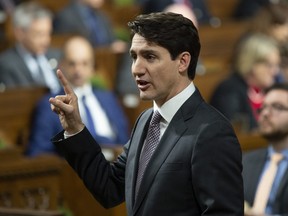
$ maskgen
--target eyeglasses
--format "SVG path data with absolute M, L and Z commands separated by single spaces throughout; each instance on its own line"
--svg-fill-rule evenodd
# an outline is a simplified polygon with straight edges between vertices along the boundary
M 283 105 L 278 103 L 276 103 L 269 105 L 265 105 L 265 104 L 260 108 L 258 110 L 259 115 L 261 113 L 265 110 L 269 110 L 269 112 L 273 113 L 277 113 L 281 112 L 288 111 L 288 107 L 287 107 Z

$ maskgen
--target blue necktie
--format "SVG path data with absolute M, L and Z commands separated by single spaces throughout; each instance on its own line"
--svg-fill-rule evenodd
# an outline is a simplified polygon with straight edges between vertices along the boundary
M 86 120 L 87 120 L 86 125 L 87 123 L 86 127 L 87 127 L 89 131 L 92 135 L 94 137 L 96 136 L 96 132 L 95 127 L 94 125 L 92 116 L 90 111 L 87 105 L 86 98 L 85 94 L 83 97 L 82 95 L 82 102 L 85 110 Z

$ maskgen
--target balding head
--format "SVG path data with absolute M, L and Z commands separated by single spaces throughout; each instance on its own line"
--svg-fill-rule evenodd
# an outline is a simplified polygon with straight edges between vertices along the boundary
M 74 87 L 80 87 L 89 82 L 94 72 L 94 51 L 92 46 L 89 41 L 84 38 L 79 36 L 76 36 L 69 39 L 64 45 L 63 49 L 62 68 L 63 72 L 66 74 L 67 78 Z

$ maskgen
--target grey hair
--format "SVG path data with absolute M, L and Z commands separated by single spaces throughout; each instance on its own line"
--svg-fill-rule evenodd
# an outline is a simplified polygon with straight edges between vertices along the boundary
M 36 20 L 44 18 L 50 18 L 52 21 L 53 16 L 52 12 L 45 8 L 41 5 L 35 2 L 24 2 L 16 7 L 14 11 L 13 16 L 12 18 L 14 27 L 19 27 L 25 29 L 29 27 L 34 20 Z

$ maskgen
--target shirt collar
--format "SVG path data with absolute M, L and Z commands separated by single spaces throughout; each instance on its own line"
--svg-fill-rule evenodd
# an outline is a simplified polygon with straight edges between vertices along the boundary
M 18 43 L 16 44 L 16 48 L 18 52 L 18 54 L 19 52 L 21 56 L 25 58 L 26 56 L 27 58 L 27 56 L 31 58 L 33 57 L 33 53 L 32 53 L 23 46 L 22 44 Z M 35 56 L 39 57 L 37 58 L 41 57 L 41 58 L 46 55 L 43 54 L 36 54 Z
M 85 95 L 86 96 L 90 95 L 91 93 L 92 95 L 93 89 L 92 91 L 92 86 L 89 82 L 89 85 L 88 83 L 83 86 L 79 87 L 73 87 L 73 89 L 78 98 L 80 98 Z
M 271 158 L 271 156 L 274 152 L 275 154 L 275 151 L 272 145 L 271 144 L 268 148 L 268 158 Z M 288 162 L 288 149 L 285 149 L 280 152 L 280 153 L 284 155 L 285 160 L 287 160 Z
M 166 122 L 169 124 L 175 114 L 187 99 L 194 93 L 196 88 L 195 87 L 192 81 L 185 89 L 175 96 L 166 102 L 160 107 L 158 107 L 154 100 L 153 103 L 153 107 L 154 111 L 157 110 L 158 110 L 161 115 Z

